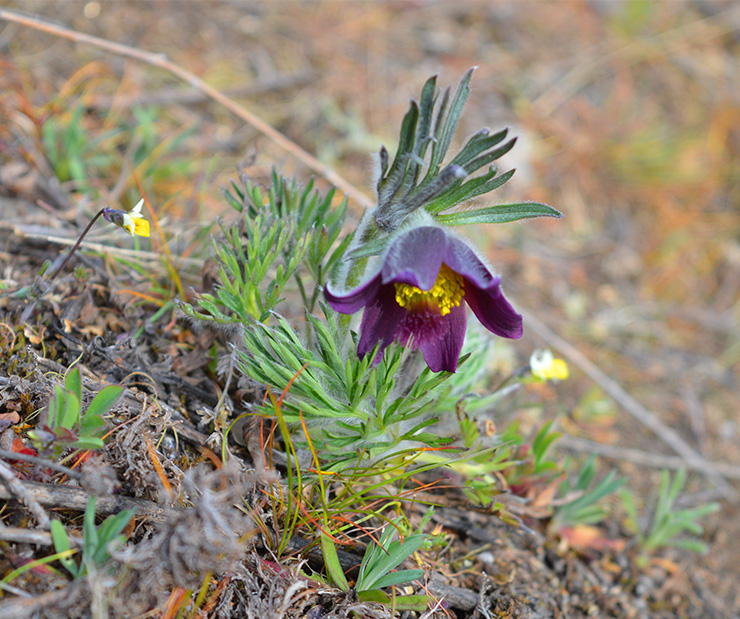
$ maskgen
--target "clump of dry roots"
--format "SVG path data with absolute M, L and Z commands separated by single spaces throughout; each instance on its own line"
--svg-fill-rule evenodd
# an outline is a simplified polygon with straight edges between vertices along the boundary
M 156 444 L 161 450 L 167 446 L 160 439 L 166 442 L 170 438 L 165 434 L 172 426 L 170 408 L 153 405 L 143 407 L 142 412 L 129 420 L 113 433 L 105 451 L 105 458 L 115 470 L 126 494 L 159 502 L 168 502 L 169 497 L 162 495 L 164 490 L 160 476 L 154 465 L 152 453 Z M 181 469 L 176 466 L 172 457 L 158 459 L 162 470 L 173 490 L 173 496 L 179 496 L 179 484 L 183 474 Z

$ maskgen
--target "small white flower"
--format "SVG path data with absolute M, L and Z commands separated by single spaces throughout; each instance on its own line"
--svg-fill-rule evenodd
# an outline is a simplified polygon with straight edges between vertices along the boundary
M 538 379 L 544 381 L 549 380 L 558 381 L 567 379 L 569 375 L 569 371 L 566 361 L 555 357 L 550 349 L 537 349 L 532 354 L 530 360 L 530 368 L 533 375 Z

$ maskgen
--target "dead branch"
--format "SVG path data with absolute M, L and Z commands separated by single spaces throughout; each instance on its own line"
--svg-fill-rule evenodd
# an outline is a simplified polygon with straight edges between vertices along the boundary
M 0 458 L 7 460 L 15 460 L 29 463 L 60 472 L 73 479 L 79 479 L 83 476 L 78 472 L 50 460 L 37 456 L 9 451 L 4 449 L 0 449 Z
M 13 476 L 17 483 L 16 488 L 20 488 L 24 496 L 34 501 L 37 505 L 58 508 L 68 509 L 83 512 L 86 508 L 91 494 L 80 488 L 67 485 L 53 485 L 17 479 Z M 101 514 L 114 514 L 126 509 L 134 510 L 138 516 L 145 516 L 154 521 L 161 521 L 177 511 L 144 499 L 140 499 L 117 495 L 97 497 L 96 502 L 96 513 Z M 0 484 L 0 499 L 9 500 L 19 500 L 18 496 L 4 485 Z M 0 468 L 5 465 L 0 464 Z
M 34 493 L 29 491 L 24 482 L 18 479 L 12 470 L 4 462 L 0 461 L 0 478 L 5 483 L 0 485 L 0 498 L 9 499 L 14 499 L 26 506 L 34 517 L 41 528 L 48 530 L 50 526 L 50 520 Z
M 55 607 L 62 603 L 75 599 L 82 594 L 84 583 L 80 580 L 64 588 L 51 591 L 37 596 L 11 599 L 5 602 L 0 603 L 0 616 L 4 619 L 25 619 L 34 615 L 45 608 Z
M 594 453 L 606 457 L 661 469 L 679 469 L 684 468 L 697 471 L 705 472 L 694 464 L 678 456 L 672 456 L 642 451 L 637 449 L 620 446 L 599 443 L 585 439 L 564 435 L 558 440 L 558 445 L 566 449 L 584 453 Z M 728 463 L 705 461 L 716 471 L 727 478 L 740 480 L 740 467 Z
M 53 541 L 50 532 L 18 527 L 14 527 L 0 526 L 0 541 L 4 541 L 18 543 L 33 544 L 39 546 L 53 546 Z M 83 539 L 72 536 L 70 540 L 72 544 L 82 545 Z

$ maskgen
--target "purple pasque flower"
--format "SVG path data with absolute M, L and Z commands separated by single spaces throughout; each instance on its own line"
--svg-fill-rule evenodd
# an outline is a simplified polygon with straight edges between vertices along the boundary
M 374 363 L 379 362 L 383 350 L 395 340 L 414 349 L 421 349 L 427 364 L 432 371 L 456 371 L 465 336 L 467 321 L 466 302 L 484 327 L 498 336 L 516 339 L 522 336 L 522 318 L 505 299 L 499 285 L 500 277 L 493 275 L 471 248 L 460 239 L 435 226 L 419 226 L 404 232 L 391 242 L 379 272 L 368 281 L 346 294 L 337 294 L 326 287 L 324 293 L 329 305 L 339 313 L 352 314 L 364 307 L 358 349 L 360 359 L 380 342 L 380 349 Z

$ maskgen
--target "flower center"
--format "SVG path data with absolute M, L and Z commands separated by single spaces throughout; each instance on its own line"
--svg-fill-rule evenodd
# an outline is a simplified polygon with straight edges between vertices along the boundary
M 455 307 L 459 306 L 464 295 L 464 281 L 462 276 L 451 270 L 447 265 L 442 264 L 434 285 L 430 290 L 426 291 L 411 285 L 399 283 L 395 283 L 395 298 L 400 306 L 412 311 L 420 309 L 436 309 L 441 316 L 445 316 Z

